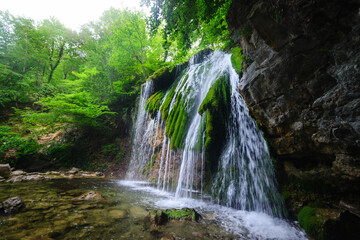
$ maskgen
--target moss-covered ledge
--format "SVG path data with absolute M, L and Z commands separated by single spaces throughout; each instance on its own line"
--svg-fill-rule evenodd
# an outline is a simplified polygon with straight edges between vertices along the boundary
M 198 114 L 203 115 L 206 111 L 206 130 L 204 147 L 205 151 L 206 161 L 208 162 L 208 166 L 210 166 L 211 173 L 215 173 L 217 170 L 217 160 L 222 149 L 226 136 L 226 130 L 225 132 L 229 112 L 230 104 L 230 92 L 229 75 L 225 74 L 218 79 L 212 86 L 198 109 Z
M 163 99 L 165 94 L 164 93 L 163 91 L 158 91 L 149 98 L 146 102 L 145 106 L 145 110 L 149 112 L 151 118 L 153 118 L 155 114 L 159 111 L 161 105 L 162 99 Z

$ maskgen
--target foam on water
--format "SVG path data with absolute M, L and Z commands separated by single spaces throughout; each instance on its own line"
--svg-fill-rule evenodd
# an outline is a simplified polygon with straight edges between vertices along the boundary
M 296 224 L 279 218 L 273 217 L 265 213 L 249 211 L 237 210 L 209 202 L 204 200 L 188 198 L 176 198 L 174 194 L 152 187 L 150 183 L 142 181 L 118 181 L 118 184 L 128 187 L 130 190 L 141 191 L 148 194 L 141 194 L 143 197 L 143 201 L 150 203 L 156 208 L 162 209 L 173 208 L 194 208 L 201 214 L 205 216 L 211 216 L 212 220 L 215 221 L 222 226 L 222 228 L 228 232 L 232 233 L 242 239 L 269 239 L 298 240 L 307 239 L 305 233 Z

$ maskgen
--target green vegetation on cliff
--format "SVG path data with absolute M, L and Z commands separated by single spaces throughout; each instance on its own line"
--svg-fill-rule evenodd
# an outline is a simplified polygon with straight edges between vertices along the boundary
M 162 91 L 158 91 L 149 98 L 146 103 L 145 106 L 146 112 L 147 110 L 152 118 L 156 112 L 159 111 L 160 105 L 161 107 L 161 102 L 164 96 L 164 92 Z
M 242 53 L 242 49 L 238 47 L 236 47 L 232 49 L 231 52 L 232 53 L 231 60 L 232 65 L 236 72 L 239 74 L 242 72 L 242 67 L 241 69 L 242 63 L 245 59 L 245 57 Z
M 217 159 L 219 155 L 222 148 L 222 144 L 226 136 L 225 128 L 227 121 L 229 111 L 230 97 L 230 90 L 229 77 L 228 75 L 224 75 L 217 80 L 212 86 L 200 106 L 198 112 L 202 115 L 206 111 L 206 120 L 205 141 L 204 146 L 206 159 L 211 167 L 211 171 L 214 172 L 216 171 L 217 163 Z
M 301 210 L 298 215 L 298 221 L 301 227 L 310 235 L 316 237 L 316 239 L 321 239 L 323 238 L 321 229 L 322 225 L 322 222 L 321 222 L 317 213 L 316 209 L 309 206 L 304 206 Z

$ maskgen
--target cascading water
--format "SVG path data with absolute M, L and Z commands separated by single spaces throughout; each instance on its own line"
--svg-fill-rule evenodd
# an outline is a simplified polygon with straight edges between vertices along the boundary
M 145 111 L 145 104 L 147 99 L 151 96 L 153 85 L 151 81 L 145 83 L 142 87 L 141 91 L 141 95 L 138 107 L 137 115 L 137 119 L 135 123 L 134 130 L 135 134 L 133 139 L 132 154 L 131 160 L 127 172 L 127 178 L 133 179 L 141 177 L 143 175 L 139 175 L 139 169 L 142 168 L 148 162 L 152 152 L 151 149 L 150 141 L 153 136 L 153 127 L 155 122 L 154 120 L 147 122 L 149 115 L 147 111 Z
M 265 212 L 271 215 L 284 216 L 284 210 L 282 202 L 275 185 L 275 178 L 272 163 L 267 145 L 261 133 L 257 128 L 255 122 L 249 115 L 247 107 L 238 90 L 240 81 L 235 71 L 232 67 L 230 57 L 226 56 L 224 60 L 227 64 L 230 75 L 231 91 L 231 109 L 227 127 L 227 142 L 221 155 L 218 172 L 212 187 L 212 192 L 218 196 L 217 201 L 222 204 L 239 209 L 256 210 L 254 211 Z
M 189 65 L 162 98 L 156 113 L 151 120 L 145 109 L 146 102 L 153 93 L 151 81 L 146 83 L 142 90 L 135 130 L 135 134 L 132 159 L 127 174 L 128 178 L 139 179 L 139 175 L 147 174 L 147 178 L 153 178 L 157 183 L 159 189 L 175 191 L 173 182 L 177 182 L 175 197 L 190 197 L 194 194 L 202 193 L 206 184 L 206 193 L 210 193 L 215 201 L 220 204 L 239 209 L 250 210 L 267 213 L 271 215 L 282 216 L 283 212 L 282 203 L 275 188 L 273 167 L 266 143 L 253 120 L 249 117 L 247 108 L 238 91 L 240 82 L 237 74 L 231 65 L 231 55 L 220 52 L 214 52 L 200 63 L 191 60 Z M 224 75 L 230 84 L 230 98 L 228 116 L 226 123 L 226 139 L 217 163 L 217 173 L 205 179 L 205 173 L 209 170 L 208 161 L 205 157 L 205 131 L 204 125 L 209 117 L 206 112 L 200 115 L 198 111 L 212 86 Z

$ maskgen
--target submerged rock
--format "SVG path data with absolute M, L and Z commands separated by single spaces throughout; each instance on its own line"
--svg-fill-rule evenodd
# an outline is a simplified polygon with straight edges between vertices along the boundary
M 134 206 L 130 208 L 129 211 L 131 217 L 138 218 L 143 218 L 147 214 L 146 210 L 142 208 L 137 206 Z
M 11 177 L 11 169 L 9 164 L 0 164 L 0 177 L 8 178 Z
M 162 237 L 161 238 L 160 240 L 175 240 L 175 238 L 172 234 L 168 234 Z
M 176 209 L 156 210 L 150 210 L 149 209 L 147 217 L 151 220 L 149 221 L 154 225 L 162 225 L 166 224 L 169 220 L 177 220 L 192 221 L 197 222 L 203 217 L 198 213 L 197 213 L 195 209 L 191 208 L 184 208 L 182 209 Z
M 110 210 L 109 212 L 109 216 L 115 219 L 121 219 L 125 217 L 126 216 L 126 212 L 124 210 L 120 210 L 114 209 L 115 210 Z
M 0 211 L 6 214 L 10 214 L 19 212 L 19 211 L 25 207 L 25 205 L 21 198 L 19 197 L 11 197 L 6 200 L 1 204 L 0 205 Z
M 89 201 L 97 201 L 104 200 L 104 199 L 99 192 L 94 191 L 90 191 L 88 192 L 83 194 L 79 197 L 75 199 L 78 200 L 84 201 L 82 200 Z

